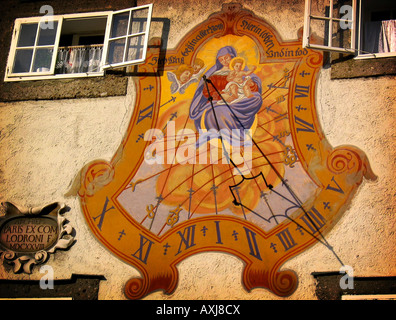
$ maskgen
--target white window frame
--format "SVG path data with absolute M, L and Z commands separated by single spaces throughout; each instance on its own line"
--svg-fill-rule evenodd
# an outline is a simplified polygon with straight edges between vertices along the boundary
M 351 42 L 351 46 L 348 48 L 344 48 L 333 46 L 332 43 L 333 22 L 351 22 L 347 19 L 333 18 L 333 0 L 329 0 L 329 5 L 330 9 L 329 13 L 329 17 L 324 16 L 315 16 L 311 14 L 311 0 L 305 0 L 304 24 L 303 39 L 303 47 L 322 50 L 335 52 L 350 53 L 355 53 L 356 51 L 355 45 L 356 41 L 356 5 L 358 0 L 352 0 L 352 13 Z M 321 20 L 329 22 L 329 32 L 328 36 L 327 45 L 322 45 L 314 44 L 310 42 L 310 29 L 311 19 Z
M 12 70 L 14 62 L 21 25 L 25 23 L 40 23 L 44 16 L 25 18 L 20 18 L 16 19 L 12 36 L 11 44 L 7 62 L 6 70 L 4 80 L 6 82 L 18 81 L 41 80 L 55 79 L 74 78 L 91 77 L 104 76 L 105 70 L 109 69 L 129 66 L 144 63 L 146 58 L 152 11 L 152 4 L 145 5 L 117 11 L 107 11 L 58 15 L 52 16 L 53 21 L 58 21 L 58 25 L 57 34 L 54 47 L 54 53 L 52 59 L 50 72 L 46 72 L 12 73 Z M 70 74 L 55 74 L 54 72 L 59 44 L 60 35 L 62 30 L 62 22 L 66 19 L 72 19 L 85 18 L 87 17 L 106 17 L 107 19 L 103 50 L 99 72 L 74 73 Z M 146 26 L 146 30 L 136 35 L 144 35 L 143 54 L 141 59 L 137 59 L 111 65 L 106 63 L 109 38 L 111 40 L 110 35 L 113 15 L 122 12 L 138 10 L 148 8 L 148 13 Z M 135 35 L 127 35 L 129 36 L 136 36 Z
M 396 52 L 382 53 L 368 53 L 362 52 L 361 46 L 362 46 L 361 40 L 362 28 L 362 0 L 352 0 L 352 20 L 333 18 L 333 0 L 329 0 L 329 4 L 330 8 L 329 17 L 323 16 L 315 16 L 311 15 L 311 0 L 305 0 L 304 24 L 303 33 L 302 46 L 308 48 L 317 49 L 330 52 L 338 52 L 355 54 L 355 59 L 383 58 L 396 56 Z M 351 35 L 351 48 L 343 48 L 332 46 L 332 28 L 331 28 L 333 21 L 340 22 L 352 22 Z M 324 21 L 329 21 L 329 32 L 327 45 L 321 45 L 310 43 L 310 27 L 311 19 L 323 20 Z
M 10 51 L 7 64 L 6 73 L 6 77 L 22 77 L 39 75 L 52 75 L 54 72 L 59 41 L 62 24 L 62 16 L 54 16 L 52 21 L 57 23 L 57 28 L 55 40 L 54 45 L 40 46 L 37 44 L 39 36 L 40 29 L 40 24 L 44 22 L 41 21 L 42 18 L 22 18 L 16 20 L 13 35 Z M 50 69 L 48 72 L 35 72 L 32 70 L 34 62 L 36 50 L 40 48 L 47 48 L 52 46 L 54 51 L 52 57 Z M 12 73 L 13 69 L 16 53 L 18 49 L 25 50 L 31 49 L 33 52 L 30 65 L 30 71 L 23 73 Z M 17 45 L 22 25 L 27 24 L 33 24 L 37 22 L 37 28 L 35 38 L 35 43 L 31 46 L 17 47 Z
M 152 11 L 153 4 L 149 4 L 147 5 L 143 5 L 138 7 L 130 8 L 113 12 L 108 22 L 106 29 L 105 42 L 104 40 L 105 45 L 103 51 L 105 60 L 104 64 L 102 68 L 105 69 L 123 67 L 143 63 L 146 59 L 147 50 L 148 44 L 148 39 L 150 30 Z M 124 49 L 123 62 L 116 63 L 112 64 L 108 63 L 107 60 L 109 53 L 109 41 L 119 40 L 120 39 L 125 39 Z M 129 16 L 127 28 L 127 34 L 117 37 L 111 38 L 111 32 L 113 21 L 114 16 L 125 12 L 129 12 Z M 130 60 L 126 60 L 128 42 L 128 38 L 139 37 L 144 35 L 144 41 L 143 45 L 142 58 L 138 59 Z M 143 10 L 141 9 L 148 9 L 147 21 L 146 22 L 146 27 L 144 31 L 136 33 L 129 33 L 130 28 L 132 23 L 131 16 L 133 11 Z

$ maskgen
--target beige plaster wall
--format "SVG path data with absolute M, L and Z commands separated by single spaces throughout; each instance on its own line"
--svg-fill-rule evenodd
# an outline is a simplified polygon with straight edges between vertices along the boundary
M 72 273 L 104 275 L 107 280 L 100 283 L 99 299 L 125 299 L 123 288 L 129 278 L 138 276 L 137 270 L 121 261 L 103 248 L 90 232 L 82 215 L 78 199 L 64 197 L 76 174 L 89 161 L 100 159 L 110 160 L 119 146 L 129 121 L 135 98 L 133 84 L 129 81 L 127 96 L 86 99 L 0 103 L 0 201 L 11 201 L 24 206 L 37 206 L 56 201 L 67 203 L 71 210 L 64 215 L 76 231 L 76 244 L 68 251 L 59 251 L 46 262 L 54 268 L 56 279 L 70 278 Z M 345 264 L 353 267 L 355 276 L 387 276 L 396 274 L 396 264 L 394 250 L 396 246 L 394 186 L 395 170 L 395 131 L 396 77 L 361 78 L 350 80 L 330 80 L 330 68 L 324 68 L 320 74 L 317 92 L 317 106 L 322 128 L 331 145 L 336 146 L 346 144 L 357 146 L 365 152 L 378 179 L 374 182 L 363 182 L 350 207 L 326 238 Z M 198 254 L 183 261 L 178 265 L 180 280 L 175 292 L 168 296 L 159 291 L 149 295 L 145 299 L 282 299 L 263 289 L 255 289 L 249 293 L 242 287 L 241 276 L 243 265 L 241 260 L 228 254 L 211 252 Z M 170 29 L 169 48 L 173 48 L 187 32 L 214 12 L 221 10 L 221 1 L 170 1 L 154 1 L 153 17 L 165 17 L 170 19 Z M 299 277 L 299 285 L 294 294 L 286 299 L 315 299 L 315 282 L 311 272 L 338 271 L 341 265 L 328 249 L 319 243 L 308 250 L 287 262 L 282 268 L 295 270 Z M 272 1 L 244 1 L 243 6 L 269 22 L 285 40 L 295 39 L 303 21 L 303 1 Z M 22 274 L 14 275 L 8 266 L 0 266 L 0 279 L 41 279 L 37 266 L 31 275 Z M 138 1 L 139 5 L 152 1 Z

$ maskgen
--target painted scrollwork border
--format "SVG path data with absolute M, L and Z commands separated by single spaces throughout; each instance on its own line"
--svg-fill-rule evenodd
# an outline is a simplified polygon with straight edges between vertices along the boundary
M 65 250 L 69 249 L 75 242 L 75 230 L 69 223 L 69 222 L 63 215 L 67 209 L 66 205 L 62 203 L 56 202 L 40 207 L 29 208 L 18 206 L 11 202 L 2 202 L 0 209 L 0 231 L 4 224 L 12 219 L 31 217 L 49 217 L 56 221 L 58 229 L 58 235 L 57 239 L 51 247 L 45 250 L 41 250 L 30 252 L 16 252 L 4 247 L 0 242 L 0 259 L 4 265 L 4 262 L 13 266 L 13 273 L 19 273 L 21 272 L 31 274 L 34 266 L 45 263 L 49 258 L 50 254 L 54 254 L 57 249 Z

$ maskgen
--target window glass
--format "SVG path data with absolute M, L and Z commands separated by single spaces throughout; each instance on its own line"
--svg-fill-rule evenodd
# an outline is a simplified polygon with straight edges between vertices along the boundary
M 48 26 L 44 24 L 40 24 L 39 34 L 38 41 L 37 45 L 40 46 L 54 45 L 55 43 L 56 36 L 57 32 L 57 28 L 58 22 L 54 20 L 53 24 L 53 28 L 48 28 Z
M 34 46 L 37 32 L 38 24 L 39 23 L 35 23 L 33 24 L 22 24 L 21 29 L 20 27 L 19 37 L 17 45 L 19 47 Z
M 144 41 L 144 36 L 137 36 L 133 37 L 129 37 L 128 40 L 128 53 L 127 60 L 137 60 L 142 59 L 143 55 Z
M 53 53 L 53 49 L 51 48 L 39 48 L 41 49 L 36 49 L 32 71 L 35 72 L 49 72 L 51 68 L 51 65 Z
M 143 9 L 137 10 L 131 12 L 131 20 L 129 32 L 130 35 L 143 32 L 146 30 L 147 19 L 149 11 L 148 7 Z
M 18 49 L 16 51 L 13 68 L 12 71 L 14 73 L 26 73 L 30 71 L 30 67 L 33 53 L 33 49 Z
M 125 39 L 123 38 L 124 39 L 115 40 L 110 42 L 109 45 L 109 51 L 108 62 L 111 64 L 119 63 L 123 62 L 124 51 L 125 47 Z
M 112 27 L 111 32 L 111 38 L 119 37 L 121 36 L 125 36 L 127 33 L 129 17 L 129 12 L 130 11 L 122 13 L 113 15 Z

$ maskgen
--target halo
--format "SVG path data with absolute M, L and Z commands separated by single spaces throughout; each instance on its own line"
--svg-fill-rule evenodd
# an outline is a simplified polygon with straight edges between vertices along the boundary
M 242 65 L 241 70 L 245 70 L 244 69 L 246 65 L 246 61 L 243 57 L 239 56 L 237 56 L 231 60 L 229 65 L 231 70 L 234 70 L 234 67 L 232 66 L 234 61 L 237 60 L 241 60 L 243 61 Z
M 253 40 L 247 36 L 238 36 L 229 34 L 219 38 L 215 38 L 211 39 L 206 43 L 199 49 L 196 57 L 200 58 L 204 61 L 205 65 L 209 67 L 213 66 L 216 62 L 216 56 L 219 49 L 225 46 L 233 46 L 237 51 L 237 55 L 244 58 L 246 63 L 254 65 L 258 64 L 259 58 L 259 52 L 257 48 L 257 44 Z

